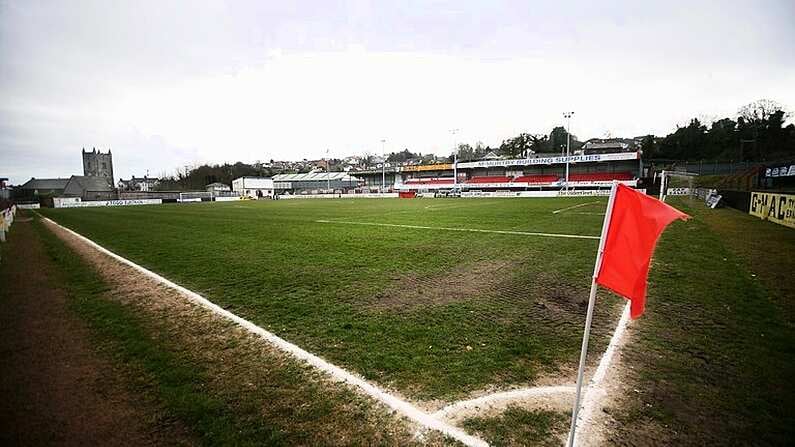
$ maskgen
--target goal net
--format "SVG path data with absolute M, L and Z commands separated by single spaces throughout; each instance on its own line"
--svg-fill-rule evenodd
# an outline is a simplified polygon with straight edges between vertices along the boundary
M 192 192 L 181 192 L 179 195 L 179 202 L 199 202 L 203 199 L 208 200 L 212 200 L 212 193 L 204 191 L 196 191 Z
M 696 194 L 695 181 L 698 174 L 681 171 L 667 171 L 663 170 L 660 175 L 660 186 L 659 199 L 665 201 L 668 196 L 687 196 L 692 197 Z

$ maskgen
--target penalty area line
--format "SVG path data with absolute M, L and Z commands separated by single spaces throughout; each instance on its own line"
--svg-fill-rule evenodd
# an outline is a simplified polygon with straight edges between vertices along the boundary
M 564 234 L 554 233 L 532 232 L 505 230 L 496 230 L 469 228 L 443 227 L 423 226 L 419 225 L 397 224 L 347 221 L 327 220 L 315 220 L 316 223 L 337 224 L 389 227 L 397 228 L 418 229 L 467 232 L 487 233 L 511 235 L 547 237 L 583 239 L 589 239 L 598 240 L 599 236 Z
M 467 433 L 463 430 L 444 422 L 421 410 L 409 402 L 389 393 L 364 379 L 325 360 L 289 342 L 243 318 L 221 307 L 200 295 L 157 274 L 105 248 L 88 238 L 47 218 L 42 216 L 43 220 L 73 235 L 98 251 L 160 283 L 180 293 L 188 299 L 217 315 L 233 322 L 270 343 L 277 348 L 305 362 L 326 373 L 338 382 L 342 382 L 358 388 L 368 395 L 402 414 L 411 420 L 429 429 L 438 431 L 471 447 L 487 447 L 488 443 Z
M 552 214 L 556 214 L 569 210 L 589 205 L 601 203 L 598 201 L 591 201 L 593 202 L 589 202 L 576 205 L 552 211 Z

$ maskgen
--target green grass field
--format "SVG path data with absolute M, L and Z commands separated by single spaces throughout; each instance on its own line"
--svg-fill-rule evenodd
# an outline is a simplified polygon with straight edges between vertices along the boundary
M 555 233 L 598 236 L 605 200 L 588 199 L 486 200 L 309 200 L 214 203 L 121 208 L 45 210 L 46 215 L 130 259 L 200 293 L 220 305 L 325 358 L 414 399 L 452 399 L 495 386 L 527 385 L 544 376 L 570 375 L 577 359 L 590 276 L 598 240 L 507 234 L 479 233 L 346 224 L 334 221 Z M 611 297 L 602 301 L 597 312 L 593 353 L 603 350 L 624 300 Z M 556 215 L 552 211 L 577 204 L 585 205 Z
M 353 224 L 349 222 L 598 236 L 605 199 L 570 198 L 560 199 L 309 200 L 214 203 L 144 207 L 45 210 L 41 212 L 114 251 L 206 296 L 220 305 L 321 356 L 415 400 L 458 400 L 479 390 L 534 384 L 544 378 L 570 381 L 577 358 L 597 240 Z M 671 203 L 694 217 L 688 223 L 676 222 L 664 233 L 656 251 L 650 276 L 646 314 L 635 323 L 623 357 L 625 391 L 608 410 L 615 421 L 609 442 L 618 445 L 783 445 L 794 437 L 795 394 L 791 379 L 795 374 L 795 297 L 791 286 L 795 232 L 731 209 L 708 210 L 703 204 L 674 198 Z M 466 419 L 463 425 L 496 445 L 545 444 L 567 427 L 566 414 L 512 408 L 503 414 Z M 600 291 L 589 360 L 596 363 L 607 342 L 624 300 Z M 555 215 L 553 210 L 582 205 Z

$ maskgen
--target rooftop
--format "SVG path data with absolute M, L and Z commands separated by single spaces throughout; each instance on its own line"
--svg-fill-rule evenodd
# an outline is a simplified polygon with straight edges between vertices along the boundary
M 68 181 L 66 186 L 73 183 L 77 184 L 83 191 L 102 192 L 109 192 L 113 190 L 112 186 L 110 184 L 108 179 L 104 177 L 94 176 L 72 176 Z
M 48 178 L 40 179 L 32 178 L 21 186 L 22 189 L 37 190 L 61 190 L 65 188 L 70 179 L 68 178 Z
M 345 172 L 314 172 L 316 173 L 293 174 L 279 174 L 274 176 L 273 180 L 277 182 L 287 182 L 310 181 L 325 181 L 329 180 L 334 181 L 338 180 L 347 181 L 356 181 L 357 179 Z

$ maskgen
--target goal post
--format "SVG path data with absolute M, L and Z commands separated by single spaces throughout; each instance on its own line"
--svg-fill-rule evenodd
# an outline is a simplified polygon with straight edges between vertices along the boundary
M 195 191 L 191 192 L 180 192 L 178 202 L 199 202 L 203 200 L 201 199 L 208 200 L 212 200 L 212 193 L 205 191 Z
M 663 170 L 660 175 L 660 184 L 659 199 L 664 202 L 668 196 L 693 196 L 695 193 L 695 180 L 698 174 L 684 171 L 669 171 Z

